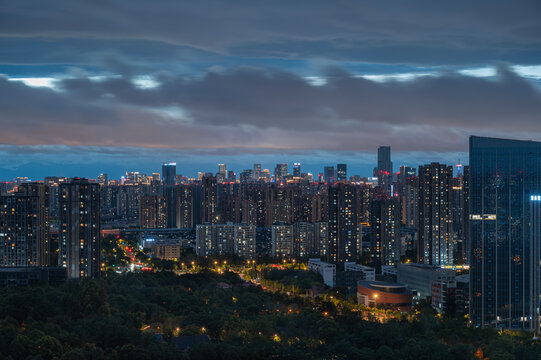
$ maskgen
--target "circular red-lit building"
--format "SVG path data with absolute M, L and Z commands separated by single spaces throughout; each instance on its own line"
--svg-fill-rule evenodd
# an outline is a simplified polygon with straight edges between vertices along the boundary
M 357 284 L 357 295 L 358 303 L 366 306 L 375 307 L 380 307 L 402 311 L 407 311 L 411 310 L 413 294 L 405 285 L 393 283 L 377 281 L 359 281 Z

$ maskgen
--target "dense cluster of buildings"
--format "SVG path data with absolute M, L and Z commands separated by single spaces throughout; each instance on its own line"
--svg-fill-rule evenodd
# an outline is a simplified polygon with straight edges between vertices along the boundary
M 327 282 L 334 285 L 356 278 L 359 297 L 366 304 L 378 303 L 369 293 L 390 299 L 393 292 L 397 298 L 430 296 L 436 308 L 446 308 L 452 296 L 455 306 L 469 312 L 472 325 L 538 330 L 541 286 L 541 217 L 541 142 L 471 137 L 469 166 L 451 165 L 435 162 L 414 168 L 405 165 L 394 170 L 389 145 L 378 148 L 377 164 L 371 177 L 348 176 L 347 165 L 326 166 L 317 176 L 302 171 L 301 164 L 295 163 L 290 173 L 288 164 L 278 163 L 272 172 L 256 164 L 238 174 L 219 163 L 217 173 L 199 173 L 196 179 L 177 174 L 176 163 L 163 163 L 162 172 L 149 175 L 129 171 L 121 180 L 113 180 L 103 173 L 95 180 L 49 177 L 40 182 L 30 182 L 23 177 L 0 185 L 0 266 L 6 269 L 55 267 L 64 268 L 68 278 L 98 277 L 100 272 L 100 242 L 102 230 L 119 228 L 161 231 L 192 229 L 195 235 L 191 245 L 199 256 L 235 255 L 249 259 L 264 255 L 280 258 L 309 258 L 312 270 L 324 269 Z M 180 253 L 178 245 L 166 241 L 153 244 L 156 256 L 171 258 Z M 451 268 L 469 264 L 470 276 L 458 275 Z M 348 273 L 344 278 L 335 275 L 341 271 Z

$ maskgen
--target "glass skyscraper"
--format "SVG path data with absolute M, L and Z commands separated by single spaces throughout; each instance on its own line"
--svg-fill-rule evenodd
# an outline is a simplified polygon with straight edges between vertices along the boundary
M 531 279 L 532 239 L 540 240 L 532 236 L 531 215 L 531 197 L 538 194 L 541 187 L 541 142 L 510 140 L 478 137 L 472 136 L 470 140 L 470 252 L 470 319 L 473 326 L 524 329 L 530 329 L 532 298 L 540 295 L 531 293 Z

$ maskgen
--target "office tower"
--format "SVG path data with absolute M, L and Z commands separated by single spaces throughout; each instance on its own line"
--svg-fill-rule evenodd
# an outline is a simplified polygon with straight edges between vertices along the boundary
M 160 175 L 159 173 L 152 173 L 152 180 L 156 181 L 160 181 L 161 180 Z
M 391 147 L 389 146 L 380 146 L 378 149 L 378 170 L 382 170 L 391 173 L 393 172 L 393 165 L 391 159 Z
M 391 160 L 391 146 L 380 146 L 378 149 L 377 162 L 377 166 L 374 170 L 374 176 L 378 178 L 378 184 L 382 189 L 384 194 L 391 194 L 391 188 L 393 169 L 393 164 Z
M 398 197 L 382 195 L 373 200 L 372 204 L 371 219 L 370 223 L 371 227 L 371 243 L 372 257 L 373 261 L 376 266 L 393 266 L 400 262 L 400 242 L 398 233 L 401 219 L 400 204 Z
M 272 256 L 275 257 L 281 257 L 281 258 L 293 256 L 292 252 L 293 250 L 293 239 L 292 226 L 283 224 L 272 225 Z
M 176 163 L 164 163 L 162 166 L 162 177 L 164 185 L 165 186 L 174 186 L 176 183 Z
M 462 211 L 462 230 L 463 252 L 462 256 L 465 263 L 470 264 L 470 226 L 469 228 L 470 219 L 470 166 L 463 166 L 462 173 L 463 210 Z
M 294 163 L 293 170 L 293 177 L 301 178 L 301 164 L 299 163 Z
M 167 220 L 166 201 L 164 197 L 160 195 L 148 195 L 146 196 L 142 196 L 140 200 L 140 227 L 144 229 L 151 228 L 167 228 Z
M 61 185 L 59 233 L 59 265 L 67 268 L 68 279 L 91 278 L 99 277 L 100 272 L 101 241 L 100 222 L 100 207 L 99 184 L 90 182 L 86 179 L 75 178 L 69 183 Z
M 126 172 L 126 176 L 125 177 L 126 181 L 130 182 L 131 183 L 139 183 L 140 175 L 142 175 L 138 172 Z
M 259 181 L 259 179 L 261 176 L 261 171 L 262 169 L 261 164 L 254 164 L 253 167 L 253 176 L 255 181 Z
M 108 175 L 103 173 L 98 176 L 98 183 L 101 185 L 107 185 L 108 183 Z
M 325 166 L 324 169 L 324 181 L 327 183 L 332 185 L 335 181 L 335 170 L 333 166 Z
M 276 164 L 275 171 L 275 182 L 283 182 L 288 174 L 288 165 L 284 163 L 280 164 Z
M 528 329 L 530 325 L 530 308 L 533 299 L 539 297 L 539 293 L 532 294 L 531 271 L 532 255 L 540 241 L 538 237 L 532 239 L 536 224 L 532 229 L 531 223 L 538 215 L 532 215 L 532 196 L 541 195 L 541 142 L 511 140 L 479 137 L 471 136 L 470 141 L 470 181 L 469 186 L 470 218 L 470 289 L 471 293 L 469 318 L 473 326 L 488 327 L 503 327 L 511 329 Z M 532 240 L 536 242 L 534 247 Z
M 267 169 L 263 169 L 262 171 L 261 169 L 260 179 L 263 179 L 265 183 L 266 182 L 270 182 L 271 178 L 270 171 Z
M 357 239 L 358 225 L 357 227 L 358 214 L 357 193 L 354 185 L 343 183 L 339 183 L 328 188 L 328 222 L 329 232 L 328 261 L 336 263 L 341 263 L 345 261 L 357 261 Z
M 246 169 L 240 173 L 239 177 L 239 181 L 242 183 L 252 182 L 253 180 L 253 170 L 251 169 Z
M 224 178 L 226 176 L 227 172 L 226 168 L 226 164 L 218 164 L 218 171 L 219 169 L 218 173 L 221 174 L 223 174 Z
M 49 229 L 49 194 L 47 185 L 36 183 L 24 183 L 19 186 L 19 191 L 12 196 L 0 196 L 0 266 L 50 266 L 51 256 Z
M 418 262 L 433 265 L 453 265 L 453 240 L 451 204 L 451 191 L 453 175 L 453 167 L 438 163 L 431 163 L 431 164 L 419 167 L 419 202 L 418 209 L 419 213 L 418 220 L 418 244 L 417 248 Z
M 231 182 L 235 182 L 236 180 L 236 173 L 233 171 L 229 170 L 227 176 L 228 181 Z
M 201 222 L 206 223 L 215 224 L 219 222 L 218 211 L 217 213 L 218 205 L 217 186 L 217 182 L 216 177 L 212 176 L 212 174 L 207 174 L 202 178 L 201 185 Z
M 221 183 L 227 180 L 227 175 L 226 164 L 218 164 L 218 173 L 216 174 L 217 182 L 220 183 Z
M 531 302 L 529 310 L 530 328 L 536 335 L 540 335 L 541 329 L 541 244 L 541 190 L 529 196 L 530 218 L 531 230 L 529 239 L 530 247 L 530 256 L 531 256 L 529 273 L 530 279 L 529 288 L 529 298 Z
M 337 181 L 343 181 L 347 180 L 347 164 L 337 164 L 337 168 L 336 175 Z
M 180 226 L 179 222 L 178 199 L 179 195 L 178 194 L 178 187 L 173 185 L 174 186 L 164 186 L 164 192 L 166 216 L 166 220 L 167 228 L 179 228 Z

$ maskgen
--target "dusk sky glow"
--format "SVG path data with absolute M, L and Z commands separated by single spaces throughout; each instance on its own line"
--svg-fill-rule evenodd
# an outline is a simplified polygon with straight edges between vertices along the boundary
M 0 1 L 0 181 L 23 175 L 37 180 L 49 175 L 95 177 L 102 171 L 117 179 L 127 171 L 159 172 L 161 162 L 176 161 L 179 173 L 194 177 L 197 170 L 217 172 L 217 163 L 226 163 L 228 168 L 239 172 L 257 162 L 272 170 L 277 162 L 302 162 L 304 171 L 320 173 L 325 165 L 347 162 L 349 173 L 369 176 L 376 162 L 376 148 L 381 145 L 392 145 L 394 167 L 401 165 L 415 166 L 432 161 L 467 163 L 467 136 L 474 135 L 541 140 L 541 2 L 535 1 L 388 1 L 386 6 L 372 2 L 336 1 L 259 2 L 241 1 L 89 1 Z

